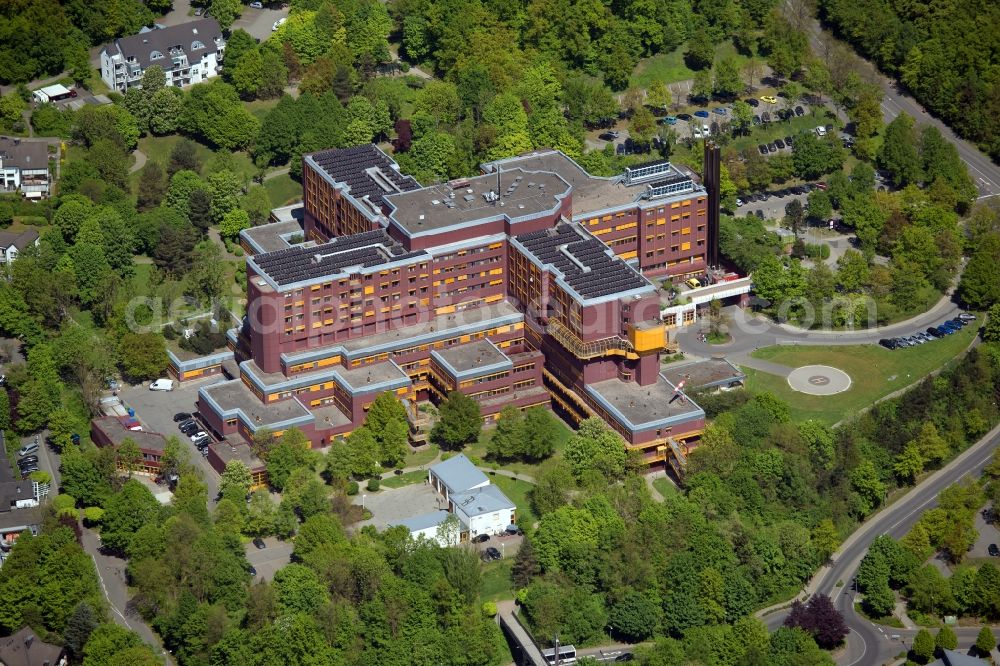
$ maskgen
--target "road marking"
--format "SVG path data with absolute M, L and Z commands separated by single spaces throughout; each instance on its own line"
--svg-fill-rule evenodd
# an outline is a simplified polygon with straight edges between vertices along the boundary
M 851 628 L 850 631 L 856 634 L 862 643 L 862 652 L 860 657 L 856 660 L 847 666 L 854 666 L 860 663 L 865 659 L 867 652 L 867 644 L 863 637 L 860 633 L 855 630 L 856 629 Z
M 96 557 L 92 555 L 92 556 L 99 579 L 102 588 L 105 596 L 115 613 L 120 617 L 129 629 L 134 630 L 134 629 L 125 616 L 124 616 L 111 599 L 103 577 L 100 570 L 100 565 Z

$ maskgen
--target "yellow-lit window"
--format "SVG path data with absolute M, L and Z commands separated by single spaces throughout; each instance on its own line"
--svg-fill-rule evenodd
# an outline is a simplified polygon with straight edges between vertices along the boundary
M 685 251 L 690 249 L 690 242 L 685 242 L 681 244 L 681 251 Z
M 690 227 L 684 227 L 683 229 L 682 227 L 681 234 L 683 235 L 689 235 L 691 230 Z

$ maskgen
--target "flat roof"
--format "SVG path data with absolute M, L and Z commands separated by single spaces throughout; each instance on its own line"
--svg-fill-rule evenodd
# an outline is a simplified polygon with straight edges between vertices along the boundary
M 263 225 L 246 229 L 240 232 L 241 237 L 253 247 L 256 253 L 265 253 L 277 251 L 294 246 L 286 239 L 297 234 L 303 235 L 303 230 L 299 220 L 292 219 Z
M 611 379 L 586 385 L 587 392 L 624 425 L 634 431 L 638 431 L 671 425 L 704 415 L 704 411 L 688 397 L 677 395 L 674 387 L 660 374 L 657 383 L 645 386 L 616 379 Z
M 384 197 L 390 209 L 388 216 L 391 222 L 410 237 L 473 225 L 506 217 L 514 222 L 523 217 L 532 217 L 558 209 L 562 200 L 571 193 L 571 186 L 555 172 L 533 172 L 520 169 L 509 169 L 499 181 L 496 175 L 483 175 Z
M 0 512 L 0 532 L 5 533 L 9 533 L 13 530 L 19 528 L 30 528 L 39 526 L 43 522 L 44 516 L 43 507 L 26 507 L 28 508 L 12 509 L 8 511 Z M 31 532 L 35 533 L 34 528 Z
M 412 517 L 388 523 L 389 527 L 398 526 L 406 527 L 411 532 L 417 532 L 439 526 L 450 515 L 448 511 L 444 510 L 438 510 L 433 512 Z
M 476 467 L 464 454 L 460 453 L 429 468 L 430 473 L 437 477 L 447 488 L 450 495 L 464 492 L 489 481 L 485 474 Z
M 200 388 L 199 395 L 215 405 L 224 418 L 242 415 L 244 421 L 251 431 L 255 431 L 259 428 L 279 425 L 284 427 L 313 421 L 313 415 L 296 397 L 267 403 L 262 402 L 241 380 L 236 379 Z
M 632 205 L 644 198 L 654 182 L 670 179 L 674 182 L 691 181 L 692 189 L 664 199 L 689 197 L 704 190 L 694 182 L 692 175 L 664 161 L 657 161 L 657 165 L 664 164 L 659 178 L 629 183 L 624 174 L 613 177 L 600 177 L 589 174 L 571 158 L 558 150 L 542 150 L 483 164 L 483 170 L 491 173 L 498 169 L 505 172 L 515 169 L 555 172 L 572 185 L 573 207 L 573 219 L 578 220 L 606 210 Z M 635 165 L 629 169 L 634 172 L 650 165 Z
M 376 390 L 383 391 L 410 385 L 411 381 L 408 375 L 404 372 L 392 360 L 353 368 L 335 368 L 337 375 L 346 383 L 348 388 L 355 393 Z
M 516 505 L 495 485 L 488 485 L 467 493 L 455 494 L 450 497 L 451 502 L 464 513 L 469 516 L 473 517 L 508 509 L 515 509 Z
M 487 339 L 481 339 L 470 342 L 442 349 L 436 349 L 431 352 L 432 357 L 457 379 L 488 374 L 513 367 L 511 359 L 506 355 L 493 343 Z
M 209 448 L 220 458 L 224 464 L 234 460 L 244 463 L 250 471 L 261 471 L 265 468 L 265 464 L 255 455 L 250 447 L 244 440 L 237 443 L 226 442 L 213 442 L 209 444 Z
M 523 251 L 536 265 L 555 274 L 561 285 L 583 301 L 611 296 L 622 297 L 639 293 L 650 292 L 655 289 L 651 283 L 629 264 L 616 256 L 609 247 L 583 230 L 578 225 L 560 224 L 555 227 L 521 235 L 512 239 L 511 243 Z
M 93 419 L 91 424 L 107 436 L 114 446 L 118 446 L 126 439 L 132 439 L 142 449 L 153 451 L 161 451 L 165 450 L 166 440 L 163 435 L 154 432 L 129 430 L 123 426 L 118 417 L 112 416 L 106 416 Z
M 304 159 L 332 184 L 337 185 L 360 204 L 368 201 L 371 214 L 376 214 L 374 210 L 384 208 L 386 195 L 418 189 L 421 185 L 412 177 L 401 173 L 398 164 L 386 155 L 383 151 L 373 144 L 365 144 L 348 148 L 326 150 L 306 155 Z
M 337 428 L 351 424 L 351 418 L 345 414 L 341 409 L 334 404 L 328 404 L 311 409 L 315 419 L 315 427 L 319 430 L 327 430 L 333 428 Z
M 248 263 L 255 268 L 255 272 L 278 289 L 305 282 L 340 277 L 345 277 L 349 274 L 368 272 L 364 269 L 383 268 L 388 264 L 407 261 L 422 256 L 429 256 L 423 251 L 409 252 L 383 229 L 377 229 L 348 236 L 339 237 L 322 244 L 304 243 L 246 258 Z
M 332 366 L 308 372 L 296 373 L 289 377 L 279 372 L 264 373 L 253 359 L 240 363 L 241 367 L 252 382 L 262 389 L 275 389 L 292 390 L 327 381 L 336 381 L 341 387 L 354 394 L 397 389 L 411 384 L 410 377 L 391 361 L 382 362 L 348 369 L 342 366 Z
M 671 364 L 663 368 L 661 375 L 675 387 L 682 381 L 685 381 L 684 391 L 688 391 L 719 386 L 725 386 L 745 380 L 745 374 L 729 361 L 721 358 L 714 358 L 690 362 Z
M 325 358 L 340 352 L 349 360 L 377 353 L 387 353 L 428 343 L 463 333 L 480 331 L 485 327 L 523 322 L 525 315 L 504 299 L 496 303 L 488 304 L 450 314 L 437 315 L 427 320 L 403 327 L 347 340 L 324 347 L 294 354 L 281 354 L 282 361 L 289 366 Z

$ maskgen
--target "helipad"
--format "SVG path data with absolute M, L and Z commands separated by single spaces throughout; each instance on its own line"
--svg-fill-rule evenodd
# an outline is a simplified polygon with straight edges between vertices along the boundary
M 830 366 L 818 365 L 809 365 L 794 369 L 788 376 L 787 381 L 793 390 L 812 395 L 833 395 L 847 390 L 851 387 L 852 380 L 846 372 Z

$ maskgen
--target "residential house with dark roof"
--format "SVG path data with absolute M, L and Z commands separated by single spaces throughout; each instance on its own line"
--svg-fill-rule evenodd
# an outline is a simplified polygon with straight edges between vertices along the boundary
M 51 186 L 49 172 L 48 149 L 45 141 L 38 141 L 2 136 L 0 140 L 0 192 L 21 192 L 26 198 L 37 199 L 49 197 Z
M 29 247 L 38 245 L 39 241 L 39 232 L 35 229 L 29 229 L 22 232 L 18 232 L 0 231 L 0 264 L 9 264 L 14 262 L 19 254 Z
M 11 636 L 0 638 L 0 666 L 63 666 L 67 663 L 64 647 L 46 643 L 37 638 L 33 630 L 26 626 Z
M 225 41 L 218 23 L 214 18 L 204 18 L 169 27 L 144 27 L 139 34 L 117 39 L 103 48 L 100 58 L 102 79 L 111 88 L 123 93 L 132 87 L 141 86 L 141 80 L 149 66 L 158 65 L 165 71 L 167 86 L 184 87 L 205 81 L 218 75 L 225 45 Z

